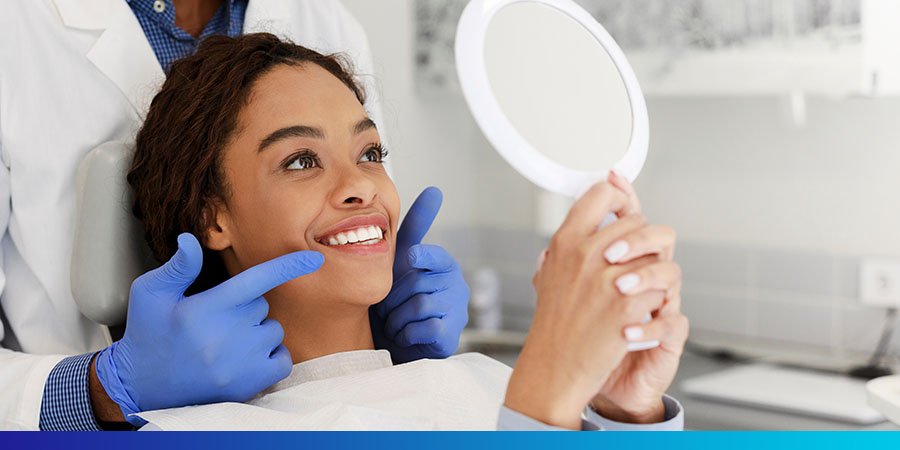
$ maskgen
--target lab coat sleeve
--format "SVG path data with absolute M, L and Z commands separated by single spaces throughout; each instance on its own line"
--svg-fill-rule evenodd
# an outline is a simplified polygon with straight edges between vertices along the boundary
M 39 430 L 40 411 L 45 383 L 51 371 L 65 356 L 31 355 L 12 351 L 8 349 L 0 349 L 0 430 Z
M 39 426 L 39 418 L 45 384 L 51 371 L 65 356 L 31 355 L 0 347 L 0 430 L 37 430 Z M 0 238 L 7 233 L 10 217 L 11 200 L 10 195 L 10 173 L 7 163 L 8 159 L 3 151 L 1 139 L 0 141 L 0 195 Z M 0 253 L 0 296 L 4 290 L 7 278 Z M 0 322 L 0 339 L 7 332 Z
M 590 408 L 586 408 L 582 421 L 582 431 L 682 431 L 684 420 L 683 410 L 679 402 L 672 397 L 664 396 L 663 400 L 665 407 L 665 420 L 659 423 L 651 424 L 632 424 L 613 421 L 605 418 Z M 501 431 L 564 431 L 564 429 L 546 424 L 537 420 L 502 406 L 499 415 L 497 429 Z

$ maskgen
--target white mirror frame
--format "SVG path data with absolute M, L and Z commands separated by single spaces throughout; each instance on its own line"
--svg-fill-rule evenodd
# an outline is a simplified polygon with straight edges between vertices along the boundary
M 632 113 L 632 132 L 629 146 L 624 156 L 611 168 L 633 182 L 641 170 L 645 161 L 649 142 L 649 123 L 646 104 L 634 72 L 621 50 L 606 30 L 586 11 L 571 0 L 471 0 L 464 10 L 458 24 L 455 45 L 455 54 L 458 76 L 465 99 L 477 123 L 492 145 L 511 166 L 535 184 L 549 191 L 577 198 L 592 184 L 606 179 L 607 173 L 586 172 L 568 168 L 552 160 L 533 147 L 516 129 L 504 113 L 491 90 L 484 57 L 484 50 L 486 31 L 494 16 L 504 7 L 517 3 L 536 3 L 551 7 L 568 16 L 584 27 L 602 45 L 613 62 L 624 82 Z

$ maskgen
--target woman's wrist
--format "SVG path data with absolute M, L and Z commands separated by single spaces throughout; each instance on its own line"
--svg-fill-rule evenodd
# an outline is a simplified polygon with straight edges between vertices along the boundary
M 582 395 L 588 388 L 581 388 L 577 378 L 573 379 L 571 371 L 563 370 L 557 365 L 549 361 L 549 358 L 534 354 L 526 345 L 517 362 L 508 384 L 504 405 L 510 409 L 552 426 L 571 429 L 581 429 L 581 415 L 591 395 Z
M 505 407 L 548 425 L 575 430 L 581 429 L 581 408 L 568 404 L 563 400 L 540 390 L 532 389 L 526 385 L 514 384 L 511 378 L 504 402 Z
M 644 424 L 659 423 L 665 421 L 665 406 L 661 395 L 654 401 L 650 401 L 643 404 L 623 405 L 618 404 L 601 395 L 596 395 L 590 403 L 590 407 L 596 412 L 603 417 L 610 420 L 623 423 Z

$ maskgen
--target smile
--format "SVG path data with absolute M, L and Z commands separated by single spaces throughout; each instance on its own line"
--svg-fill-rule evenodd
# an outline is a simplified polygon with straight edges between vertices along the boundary
M 374 225 L 369 225 L 350 230 L 341 232 L 324 237 L 318 240 L 321 244 L 330 246 L 349 245 L 355 244 L 358 245 L 375 245 L 384 240 L 384 231 L 380 226 Z

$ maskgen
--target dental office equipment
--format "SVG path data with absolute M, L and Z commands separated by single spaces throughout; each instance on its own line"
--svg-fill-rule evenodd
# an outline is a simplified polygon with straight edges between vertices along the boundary
M 882 377 L 869 381 L 866 385 L 867 399 L 868 405 L 883 414 L 893 423 L 900 425 L 900 375 L 891 375 Z
M 785 412 L 857 424 L 872 424 L 884 421 L 884 416 L 866 403 L 865 382 L 844 375 L 810 371 L 759 363 L 746 365 L 686 380 L 680 384 L 681 390 L 691 396 L 704 399 L 737 404 L 769 410 Z

